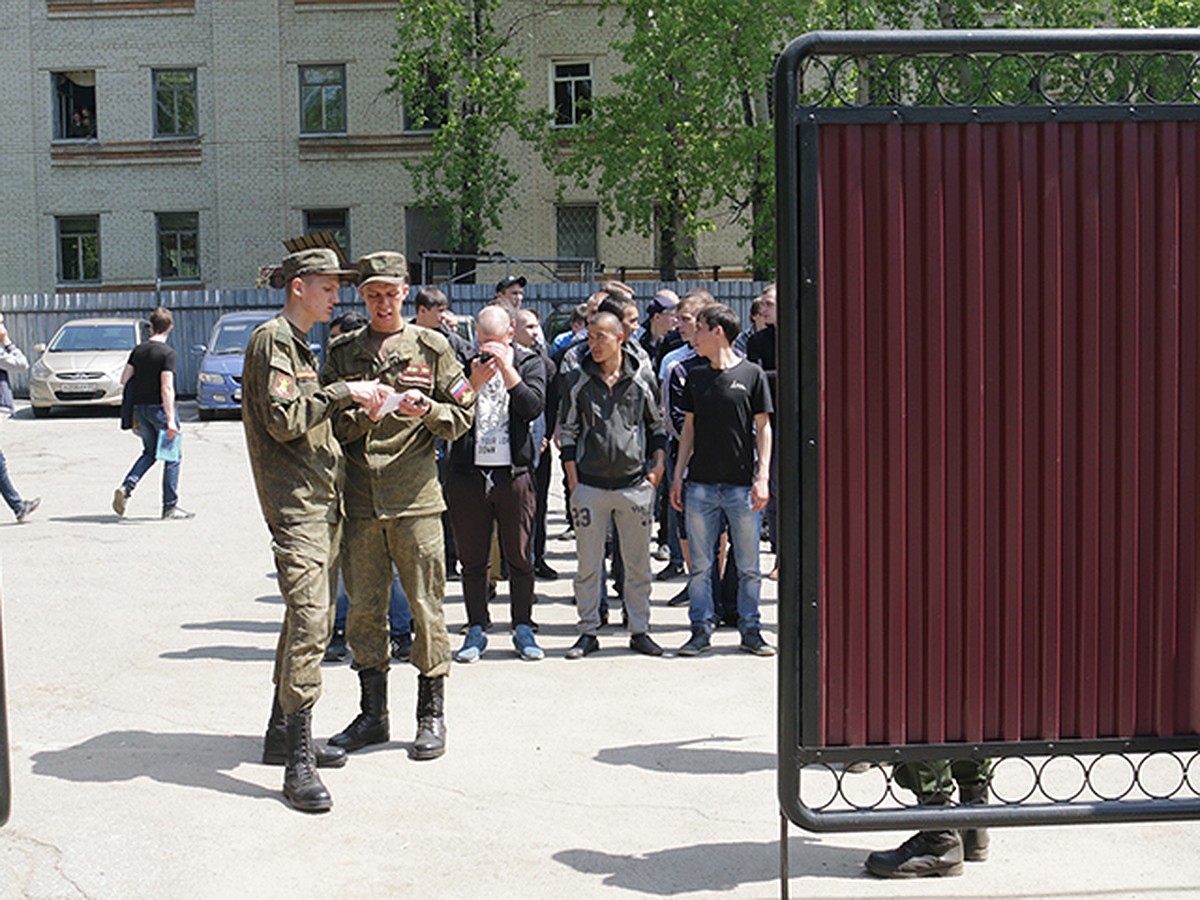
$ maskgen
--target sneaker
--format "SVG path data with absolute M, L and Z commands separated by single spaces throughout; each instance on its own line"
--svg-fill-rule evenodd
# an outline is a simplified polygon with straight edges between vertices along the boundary
M 573 528 L 569 527 L 557 537 L 557 540 L 568 541 L 575 540 L 575 533 Z
M 747 629 L 743 634 L 740 646 L 741 650 L 760 656 L 768 657 L 775 655 L 775 649 L 771 646 L 762 638 L 760 630 L 756 627 Z
M 112 510 L 120 517 L 125 516 L 127 501 L 130 495 L 124 486 L 119 486 L 114 492 L 112 503 Z
M 463 635 L 467 635 L 473 626 L 469 622 L 464 624 L 459 628 L 459 633 Z M 483 631 L 490 631 L 492 627 L 492 622 L 489 615 L 489 617 L 483 627 Z
M 674 596 L 667 601 L 667 605 L 673 607 L 685 606 L 689 604 L 690 601 L 687 587 L 686 586 Z
M 412 633 L 405 633 L 391 636 L 390 640 L 391 658 L 400 662 L 408 662 L 411 657 L 413 642 Z
M 600 646 L 596 636 L 587 634 L 582 634 L 577 640 L 573 646 L 566 651 L 565 659 L 579 659 L 592 654 L 599 650 Z
M 324 662 L 342 662 L 346 660 L 348 655 L 348 649 L 344 631 L 335 631 L 331 637 L 329 644 L 324 655 Z
M 693 626 L 691 637 L 676 653 L 681 656 L 696 656 L 711 650 L 711 646 L 708 629 L 702 626 Z
M 653 555 L 656 560 L 664 562 L 670 560 L 670 549 L 668 545 L 664 543 L 659 545 Z
M 16 515 L 16 521 L 23 524 L 27 519 L 39 506 L 41 501 L 40 497 L 36 497 L 29 500 L 23 501 L 21 509 Z
M 932 876 L 961 876 L 963 869 L 963 845 L 955 831 L 922 831 L 912 836 L 899 847 L 893 850 L 872 852 L 867 858 L 865 867 L 871 874 L 885 878 L 912 878 Z
M 467 634 L 462 647 L 454 656 L 456 661 L 462 663 L 471 663 L 476 661 L 481 657 L 487 646 L 487 638 L 482 627 L 477 625 L 473 625 L 468 628 Z
M 629 643 L 630 648 L 635 651 L 645 655 L 658 657 L 663 655 L 663 650 L 661 646 L 657 644 L 648 633 L 640 633 L 632 636 Z
M 542 560 L 536 564 L 534 573 L 536 578 L 544 580 L 555 580 L 559 578 L 559 572 Z
M 162 519 L 167 520 L 184 520 L 193 518 L 195 514 L 178 506 L 174 506 L 164 510 L 162 514 Z
M 545 655 L 544 651 L 537 644 L 531 627 L 526 624 L 516 625 L 512 639 L 514 647 L 522 660 L 535 661 L 543 659 Z
M 674 579 L 682 576 L 686 574 L 686 570 L 682 562 L 669 562 L 667 566 L 660 570 L 654 577 L 656 581 L 665 581 Z

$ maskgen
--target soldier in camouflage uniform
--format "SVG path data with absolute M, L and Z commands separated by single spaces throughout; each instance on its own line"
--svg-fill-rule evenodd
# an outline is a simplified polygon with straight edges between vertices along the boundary
M 378 407 L 388 392 L 373 382 L 357 380 L 322 386 L 305 335 L 315 322 L 330 320 L 341 278 L 355 273 L 342 270 L 334 252 L 320 249 L 291 254 L 283 262 L 286 296 L 283 313 L 255 329 L 246 350 L 243 378 L 243 419 L 247 449 L 263 514 L 271 534 L 279 586 L 286 608 L 276 652 L 274 675 L 276 689 L 264 747 L 264 763 L 287 764 L 283 794 L 296 809 L 322 812 L 331 808 L 331 797 L 315 771 L 316 765 L 344 765 L 345 752 L 331 748 L 314 748 L 311 738 L 311 709 L 321 692 L 320 664 L 330 635 L 333 612 L 330 577 L 334 573 L 340 527 L 339 498 L 343 469 L 341 449 L 333 435 L 331 421 L 336 414 L 357 404 Z
M 403 321 L 400 306 L 408 291 L 406 260 L 400 253 L 378 252 L 359 259 L 359 288 L 371 320 L 368 326 L 331 342 L 320 380 L 329 386 L 345 380 L 376 379 L 398 392 L 399 407 L 376 422 L 366 412 L 350 410 L 337 417 L 333 426 L 347 457 L 343 572 L 350 601 L 346 633 L 361 685 L 361 712 L 331 743 L 349 752 L 390 739 L 387 706 L 387 673 L 389 665 L 389 631 L 386 617 L 393 561 L 412 609 L 414 643 L 410 660 L 418 670 L 417 734 L 411 752 L 415 760 L 440 757 L 445 749 L 444 680 L 450 668 L 451 654 L 443 609 L 445 565 L 441 515 L 445 507 L 437 472 L 435 440 L 455 440 L 471 427 L 475 393 L 444 334 Z

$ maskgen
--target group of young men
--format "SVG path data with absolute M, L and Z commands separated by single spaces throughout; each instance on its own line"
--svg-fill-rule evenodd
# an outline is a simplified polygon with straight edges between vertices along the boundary
M 684 311 L 697 305 L 694 350 L 708 365 L 694 366 L 679 400 L 683 423 L 669 472 L 660 378 L 642 341 L 630 340 L 640 320 L 630 289 L 611 282 L 588 301 L 586 328 L 553 361 L 534 311 L 521 308 L 524 278 L 506 278 L 476 320 L 477 346 L 469 346 L 443 325 L 445 298 L 421 291 L 417 323 L 405 321 L 401 308 L 408 291 L 406 262 L 400 253 L 371 253 L 346 270 L 332 250 L 314 249 L 291 254 L 282 263 L 286 299 L 281 315 L 259 327 L 249 341 L 243 373 L 243 423 L 259 500 L 271 537 L 285 613 L 276 653 L 272 706 L 264 747 L 264 763 L 285 764 L 284 795 L 295 808 L 326 811 L 333 802 L 316 769 L 344 765 L 347 753 L 388 739 L 389 604 L 395 571 L 412 614 L 411 660 L 419 674 L 413 758 L 430 760 L 445 752 L 444 682 L 452 660 L 443 609 L 446 561 L 442 514 L 448 508 L 469 622 L 457 660 L 470 663 L 487 648 L 494 523 L 508 578 L 513 650 L 524 660 L 544 659 L 532 619 L 533 584 L 544 562 L 544 514 L 551 444 L 559 443 L 580 562 L 575 582 L 580 634 L 566 658 L 578 659 L 596 651 L 606 584 L 603 575 L 609 541 L 623 574 L 623 594 L 632 650 L 652 655 L 664 652 L 649 634 L 650 545 L 656 495 L 670 483 L 670 504 L 685 515 L 691 543 L 691 638 L 678 652 L 690 656 L 708 649 L 714 622 L 711 570 L 717 565 L 720 532 L 727 530 L 738 581 L 737 606 L 742 649 L 761 655 L 773 654 L 759 628 L 759 527 L 768 492 L 771 400 L 763 370 L 733 351 L 741 325 L 730 308 L 685 297 Z M 361 686 L 360 712 L 325 745 L 314 743 L 310 722 L 335 614 L 331 598 L 340 570 L 350 599 L 345 634 Z M 311 327 L 332 317 L 339 286 L 354 278 L 370 320 L 331 341 L 320 370 L 307 340 Z M 675 311 L 670 295 L 650 315 Z

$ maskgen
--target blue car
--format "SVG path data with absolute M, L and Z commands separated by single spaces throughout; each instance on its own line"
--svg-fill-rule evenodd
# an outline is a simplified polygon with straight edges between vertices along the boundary
M 241 410 L 241 381 L 245 350 L 251 334 L 258 325 L 274 317 L 278 311 L 249 311 L 225 314 L 214 326 L 208 345 L 196 345 L 192 352 L 203 356 L 199 367 L 196 392 L 199 415 L 202 420 L 211 420 L 219 410 Z

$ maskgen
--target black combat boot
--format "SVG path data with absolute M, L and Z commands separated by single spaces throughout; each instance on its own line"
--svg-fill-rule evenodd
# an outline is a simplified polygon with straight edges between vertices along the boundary
M 964 859 L 968 861 L 983 861 L 987 859 L 988 855 L 990 839 L 986 828 L 970 828 L 960 830 Z M 987 803 L 988 783 L 986 781 L 973 784 L 959 784 L 960 805 L 981 805 Z
M 444 691 L 445 676 L 431 677 L 418 675 L 417 732 L 411 752 L 412 758 L 416 760 L 429 760 L 442 756 L 445 750 Z
M 887 878 L 911 878 L 933 876 L 959 876 L 963 870 L 963 844 L 956 830 L 919 831 L 894 850 L 871 852 L 867 858 L 865 866 L 872 875 Z M 921 804 L 925 806 L 943 806 L 949 802 L 949 797 L 941 792 L 933 795 L 921 797 Z
M 262 762 L 267 765 L 287 765 L 287 751 L 285 717 L 276 694 L 273 700 L 272 708 L 264 740 Z M 346 752 L 341 748 L 320 745 L 314 748 L 315 759 L 317 767 L 335 768 L 344 766 L 346 762 Z
M 344 730 L 329 739 L 329 745 L 342 748 L 348 753 L 368 745 L 388 742 L 390 734 L 387 705 L 387 671 L 364 669 L 359 671 L 361 691 L 360 712 Z
M 319 777 L 315 764 L 315 758 L 311 734 L 311 707 L 285 717 L 285 731 L 287 751 L 287 761 L 283 789 L 284 796 L 295 809 L 310 812 L 322 812 L 330 810 L 332 806 L 331 796 Z

